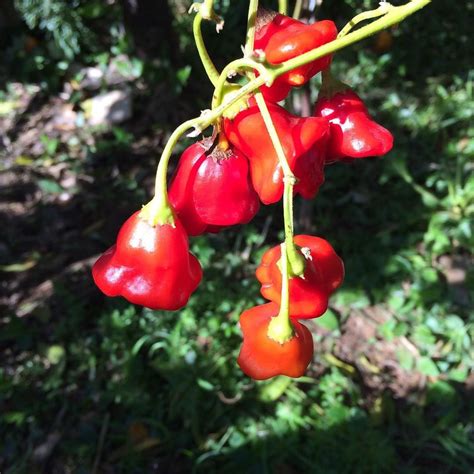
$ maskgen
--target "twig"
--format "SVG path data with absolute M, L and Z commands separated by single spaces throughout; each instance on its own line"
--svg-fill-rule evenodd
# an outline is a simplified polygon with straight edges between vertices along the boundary
M 99 438 L 97 447 L 97 451 L 92 470 L 92 474 L 97 474 L 100 462 L 105 441 L 106 434 L 108 429 L 110 418 L 110 413 L 107 413 L 104 418 Z

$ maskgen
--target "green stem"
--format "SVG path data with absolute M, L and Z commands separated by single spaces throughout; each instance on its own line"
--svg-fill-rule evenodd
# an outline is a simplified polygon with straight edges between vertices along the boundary
M 295 6 L 294 8 L 292 17 L 295 19 L 299 19 L 301 15 L 302 5 L 302 0 L 296 0 Z
M 255 61 L 249 58 L 242 58 L 233 61 L 226 66 L 220 75 L 216 85 L 212 103 L 213 108 L 222 103 L 224 89 L 227 84 L 227 79 L 231 74 L 236 72 L 241 69 L 258 70 L 260 74 L 259 78 L 261 81 L 258 87 L 264 83 L 271 84 L 272 79 L 269 75 L 268 69 L 262 64 Z M 245 86 L 254 85 L 254 79 Z M 257 87 L 250 87 L 251 91 L 257 89 Z
M 278 10 L 280 14 L 287 15 L 288 9 L 288 4 L 287 0 L 279 0 L 278 3 Z
M 431 0 L 414 0 L 404 5 L 391 8 L 389 13 L 374 22 L 344 36 L 301 55 L 285 62 L 268 70 L 274 79 L 285 73 L 329 54 L 331 54 L 345 47 L 361 40 L 402 21 L 408 16 L 419 10 L 431 2 Z
M 293 218 L 294 214 L 293 209 L 293 201 L 294 197 L 293 192 L 294 182 L 295 181 L 284 177 L 283 211 L 284 219 L 284 226 L 286 250 L 287 251 L 289 266 L 289 273 L 291 277 L 296 277 L 304 274 L 306 262 L 304 257 L 294 243 L 293 237 L 294 235 L 294 225 Z
M 250 0 L 248 13 L 247 30 L 245 49 L 245 56 L 250 57 L 253 52 L 254 47 L 255 27 L 257 13 L 258 7 L 258 0 Z
M 182 135 L 187 131 L 193 128 L 199 132 L 204 130 L 212 124 L 229 108 L 259 87 L 264 84 L 264 78 L 261 76 L 244 86 L 230 99 L 212 110 L 207 112 L 196 118 L 188 120 L 177 127 L 171 135 L 162 153 L 157 169 L 155 183 L 155 198 L 156 202 L 161 202 L 164 207 L 169 206 L 169 202 L 167 194 L 167 169 L 172 150 Z
M 305 262 L 304 258 L 297 249 L 293 241 L 293 189 L 296 179 L 289 165 L 277 131 L 274 124 L 265 101 L 261 93 L 257 92 L 255 96 L 257 104 L 278 157 L 279 163 L 283 171 L 284 176 L 283 181 L 284 185 L 283 202 L 284 224 L 286 251 L 288 255 L 289 267 L 289 271 L 292 276 L 304 274 Z
M 342 30 L 338 33 L 338 38 L 345 36 L 354 26 L 363 21 L 385 15 L 394 7 L 390 4 L 386 2 L 381 2 L 379 8 L 362 13 L 356 16 L 346 24 Z
M 195 16 L 193 23 L 193 30 L 195 42 L 201 61 L 208 76 L 210 80 L 214 87 L 216 86 L 219 74 L 209 55 L 204 42 L 202 34 L 201 26 L 203 17 L 200 11 Z
M 290 168 L 283 148 L 279 137 L 270 114 L 266 103 L 261 93 L 257 92 L 255 96 L 256 101 L 270 137 L 278 157 L 280 165 L 283 171 L 285 178 L 291 179 L 295 180 L 294 174 Z
M 289 307 L 289 274 L 286 244 L 282 243 L 281 246 L 281 263 L 282 279 L 281 296 L 280 309 L 278 315 L 272 318 L 269 324 L 267 332 L 268 337 L 281 344 L 283 344 L 294 337 L 294 330 L 290 320 Z
M 299 275 L 304 272 L 304 259 L 301 254 L 297 251 L 293 241 L 293 188 L 295 181 L 295 177 L 289 166 L 284 150 L 265 101 L 261 93 L 257 92 L 255 96 L 259 109 L 271 139 L 279 160 L 279 162 L 284 174 L 284 190 L 283 205 L 285 237 L 285 255 L 288 254 L 288 258 L 291 276 Z M 251 0 L 249 11 L 249 30 L 254 29 L 255 16 L 259 1 Z M 251 35 L 247 37 L 246 51 L 253 52 L 254 30 Z M 249 78 L 254 79 L 254 75 L 252 71 Z M 288 268 L 286 272 L 288 275 Z
M 276 66 L 267 65 L 265 78 L 261 75 L 244 86 L 246 91 L 240 98 L 252 92 L 265 83 L 270 83 L 282 74 L 327 55 L 335 52 L 402 21 L 403 19 L 419 10 L 431 2 L 431 0 L 413 0 L 403 6 L 392 7 L 388 13 L 374 22 L 344 36 L 301 55 Z M 234 71 L 240 67 L 253 67 L 257 67 L 255 62 L 251 65 L 252 61 L 244 58 L 234 61 L 228 65 L 220 75 L 219 82 L 216 87 L 218 91 L 215 95 L 215 103 L 220 103 L 221 99 L 219 95 L 222 90 L 229 72 Z M 231 103 L 235 103 L 234 97 Z

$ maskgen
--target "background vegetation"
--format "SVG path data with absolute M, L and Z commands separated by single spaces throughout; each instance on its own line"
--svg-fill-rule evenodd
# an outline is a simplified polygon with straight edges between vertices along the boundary
M 176 313 L 153 312 L 129 305 L 121 299 L 105 299 L 91 283 L 90 267 L 100 253 L 111 244 L 122 221 L 150 197 L 156 160 L 174 126 L 208 107 L 211 94 L 192 42 L 188 2 L 137 2 L 92 0 L 4 1 L 0 13 L 0 46 L 4 56 L 0 68 L 0 352 L 0 472 L 216 473 L 473 473 L 474 459 L 474 403 L 473 224 L 474 220 L 472 43 L 467 35 L 474 22 L 474 3 L 438 0 L 397 27 L 336 55 L 335 71 L 365 99 L 377 120 L 393 131 L 397 143 L 386 158 L 328 167 L 326 182 L 315 202 L 296 201 L 296 230 L 326 237 L 345 260 L 347 277 L 326 315 L 308 324 L 315 337 L 315 359 L 306 376 L 296 381 L 285 378 L 256 383 L 242 375 L 235 362 L 240 343 L 238 313 L 262 300 L 253 272 L 262 253 L 281 238 L 280 206 L 265 207 L 251 225 L 193 239 L 191 246 L 206 270 L 203 283 L 186 308 Z M 212 25 L 204 25 L 210 49 L 219 67 L 239 55 L 244 38 L 247 2 L 219 1 L 215 4 L 226 19 L 226 29 L 217 37 Z M 132 111 L 112 124 L 93 123 L 93 99 L 114 89 L 132 104 Z M 357 12 L 376 6 L 369 0 L 322 0 L 316 17 L 334 19 L 340 27 Z M 289 105 L 304 114 L 317 94 L 317 78 L 310 88 L 296 93 Z M 188 142 L 182 141 L 175 158 Z

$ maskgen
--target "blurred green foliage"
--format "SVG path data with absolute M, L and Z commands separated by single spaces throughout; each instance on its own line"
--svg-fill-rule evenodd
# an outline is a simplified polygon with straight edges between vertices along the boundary
M 192 248 L 205 269 L 204 281 L 186 309 L 172 314 L 139 309 L 121 301 L 82 297 L 69 280 L 54 282 L 55 303 L 49 313 L 27 318 L 6 315 L 0 334 L 3 358 L 0 370 L 0 470 L 7 472 L 90 472 L 99 453 L 104 472 L 335 473 L 469 473 L 474 465 L 473 340 L 474 336 L 472 248 L 474 243 L 473 114 L 472 51 L 467 35 L 473 23 L 474 4 L 437 0 L 389 32 L 393 43 L 385 51 L 375 51 L 372 38 L 335 56 L 334 71 L 363 97 L 375 117 L 395 134 L 395 149 L 384 159 L 327 167 L 326 183 L 310 209 L 311 231 L 328 239 L 345 260 L 347 280 L 336 294 L 330 311 L 312 325 L 317 347 L 315 362 L 306 376 L 296 381 L 283 378 L 254 383 L 241 374 L 235 362 L 241 340 L 237 324 L 239 312 L 262 301 L 253 273 L 263 251 L 280 239 L 280 207 L 266 207 L 250 226 L 192 240 Z M 123 65 L 143 108 L 157 86 L 166 83 L 166 93 L 192 116 L 208 106 L 211 95 L 191 39 L 191 18 L 182 13 L 189 6 L 185 1 L 173 2 L 174 28 L 178 35 L 179 62 L 163 55 L 155 59 L 136 54 L 132 38 L 123 27 L 123 14 L 119 2 L 17 0 L 14 5 L 21 20 L 2 41 L 6 55 L 0 71 L 4 84 L 0 105 L 16 103 L 11 81 L 39 82 L 45 94 L 56 94 L 67 81 L 82 80 L 74 65 L 104 68 L 122 54 L 132 59 Z M 91 173 L 97 188 L 74 191 L 86 215 L 108 221 L 119 199 L 130 212 L 147 198 L 142 182 L 153 173 L 153 160 L 144 160 L 139 171 L 129 170 L 121 160 L 141 138 L 128 123 L 105 132 L 85 128 L 65 144 L 43 132 L 38 135 L 44 151 L 36 159 L 24 158 L 20 164 L 38 171 L 48 163 L 66 163 L 76 174 Z M 392 373 L 368 360 L 342 359 L 336 349 L 352 318 L 370 320 L 366 312 L 377 307 L 391 316 L 378 325 L 366 348 L 392 350 L 397 370 L 420 381 L 408 390 L 390 385 Z M 205 24 L 209 48 L 219 67 L 239 55 L 245 32 L 246 2 L 216 1 L 227 25 L 219 37 Z M 356 13 L 375 6 L 369 0 L 323 1 L 317 17 L 334 19 L 340 27 Z M 46 464 L 32 462 L 53 432 L 60 436 Z M 91 230 L 96 254 L 110 244 L 114 233 Z M 36 184 L 46 197 L 64 191 L 54 179 L 42 178 Z M 151 134 L 169 133 L 177 117 L 150 122 Z M 69 99 L 76 108 L 87 96 L 76 90 Z M 452 281 L 450 269 L 461 271 L 462 278 Z M 32 50 L 25 47 L 27 37 L 36 38 Z M 372 373 L 375 386 L 368 385 L 365 370 Z M 297 232 L 301 202 L 296 200 Z M 310 90 L 314 99 L 317 93 L 317 79 Z M 88 274 L 83 279 L 83 287 L 91 286 Z

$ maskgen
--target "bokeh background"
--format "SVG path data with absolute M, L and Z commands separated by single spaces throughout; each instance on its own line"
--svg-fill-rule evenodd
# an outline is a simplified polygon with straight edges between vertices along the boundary
M 347 277 L 326 315 L 308 324 L 315 338 L 315 356 L 306 376 L 296 381 L 283 377 L 257 383 L 242 375 L 235 362 L 241 341 L 237 321 L 241 311 L 263 301 L 253 273 L 263 252 L 282 238 L 281 206 L 264 207 L 252 224 L 192 239 L 192 248 L 205 269 L 204 280 L 187 307 L 176 313 L 156 312 L 132 306 L 122 299 L 106 299 L 93 285 L 89 271 L 97 256 L 112 243 L 122 222 L 151 196 L 155 167 L 165 142 L 176 125 L 207 108 L 212 94 L 193 44 L 188 1 L 142 0 L 3 0 L 0 6 L 0 310 L 0 471 L 7 473 L 304 473 L 472 473 L 474 464 L 473 235 L 474 208 L 472 40 L 468 36 L 474 22 L 474 3 L 438 0 L 404 22 L 336 55 L 333 70 L 363 97 L 375 117 L 395 134 L 395 149 L 383 158 L 327 167 L 326 182 L 315 201 L 296 200 L 296 232 L 317 234 L 329 240 L 345 261 Z M 209 49 L 219 68 L 239 55 L 244 38 L 247 1 L 217 0 L 216 9 L 227 19 L 224 31 L 217 36 L 213 25 L 203 25 Z M 340 28 L 357 13 L 378 6 L 369 0 L 320 0 L 303 9 L 304 18 L 332 18 Z M 307 88 L 295 92 L 287 104 L 294 112 L 307 115 L 318 92 L 318 77 Z M 182 140 L 175 151 L 173 165 L 189 140 Z M 276 2 L 261 0 L 263 6 L 276 8 Z

